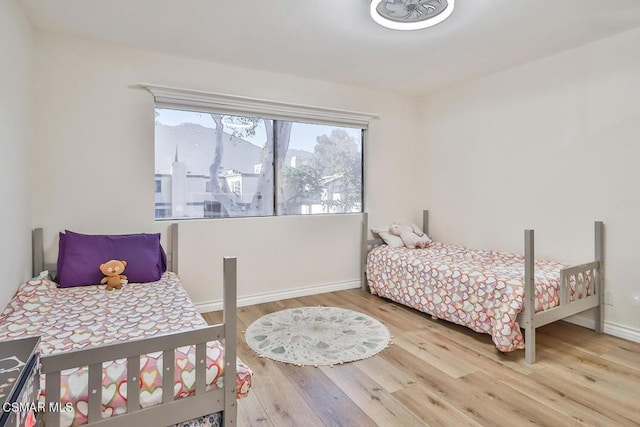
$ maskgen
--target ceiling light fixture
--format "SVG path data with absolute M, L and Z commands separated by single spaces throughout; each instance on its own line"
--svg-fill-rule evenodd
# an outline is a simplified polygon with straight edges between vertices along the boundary
M 391 29 L 400 30 L 414 30 L 427 28 L 435 25 L 443 21 L 449 17 L 453 11 L 455 0 L 371 0 L 370 12 L 374 21 L 383 26 Z

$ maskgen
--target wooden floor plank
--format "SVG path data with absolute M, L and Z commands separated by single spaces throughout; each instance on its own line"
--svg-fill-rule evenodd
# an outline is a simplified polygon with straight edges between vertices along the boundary
M 547 335 L 560 340 L 586 352 L 596 355 L 600 355 L 616 348 L 617 339 L 608 339 L 613 338 L 606 335 L 594 334 L 593 330 L 563 321 L 559 321 L 545 326 L 545 327 L 538 329 L 538 334 L 543 337 Z M 640 352 L 640 344 L 638 349 Z
M 453 378 L 397 346 L 393 346 L 380 355 L 392 363 L 402 366 L 414 372 L 418 379 L 418 383 L 425 387 L 435 399 L 446 402 L 476 422 L 482 425 L 497 425 L 510 426 L 528 423 L 532 420 L 540 424 L 547 425 L 553 419 L 564 420 L 568 425 L 572 423 L 556 411 L 537 403 L 513 390 L 505 391 L 499 380 L 483 372 L 477 372 L 461 378 Z
M 620 346 L 601 355 L 600 357 L 605 360 L 610 361 L 634 370 L 640 372 L 640 350 L 635 351 L 627 346 Z
M 258 397 L 257 393 L 249 393 L 249 395 L 239 401 L 238 408 L 238 426 L 267 426 L 274 427 L 273 423 L 268 416 L 266 411 L 262 405 L 262 403 Z
M 287 375 L 283 373 L 278 363 L 267 359 L 262 359 L 262 363 L 254 363 L 250 365 L 254 372 L 254 378 L 250 393 L 255 394 L 265 412 L 266 417 L 276 426 L 290 425 L 295 426 L 299 425 L 320 426 L 324 424 L 305 400 L 296 385 L 291 383 Z M 260 414 L 259 408 L 250 413 Z M 265 417 L 257 415 L 256 420 Z M 244 403 L 242 398 L 240 405 Z M 250 412 L 249 408 L 244 410 Z
M 547 347 L 541 351 L 558 363 L 548 364 L 549 368 L 561 372 L 565 375 L 578 378 L 590 387 L 596 384 L 599 391 L 614 396 L 619 396 L 619 401 L 636 400 L 640 397 L 640 372 L 634 369 L 617 363 L 613 363 L 607 360 L 583 351 L 560 340 L 555 340 L 552 347 Z
M 460 379 L 463 383 L 457 384 L 461 397 L 457 395 L 455 401 L 456 407 L 463 407 L 471 411 L 478 420 L 482 419 L 484 425 L 509 426 L 531 424 L 551 426 L 562 426 L 579 425 L 580 423 L 570 417 L 565 413 L 545 405 L 509 387 L 505 387 L 499 380 L 483 372 L 477 372 Z
M 355 366 L 362 371 L 376 382 L 388 392 L 392 393 L 396 391 L 401 390 L 415 383 L 414 378 L 403 370 L 392 365 L 380 357 L 373 357 L 354 362 Z
M 608 402 L 617 414 L 630 420 L 640 423 L 640 409 L 638 407 L 640 392 L 640 383 L 632 384 L 627 383 L 618 385 L 612 380 L 606 379 L 600 375 L 583 368 L 554 367 L 535 374 L 540 376 L 535 379 L 544 378 L 547 380 L 551 376 L 558 378 L 562 378 L 564 384 L 572 384 L 575 388 L 561 388 L 565 395 L 570 396 L 574 399 L 576 399 L 574 389 L 589 395 L 583 397 L 582 404 L 595 409 L 601 411 Z M 598 396 L 598 399 L 593 399 L 589 396 Z M 612 413 L 607 412 L 609 416 L 614 417 Z
M 251 367 L 254 372 L 252 387 L 250 393 L 254 394 L 260 404 L 259 408 L 244 399 L 239 400 L 239 408 L 250 416 L 250 425 L 260 425 L 262 420 L 266 418 L 276 426 L 287 425 L 295 426 L 300 425 L 309 425 L 320 426 L 325 424 L 318 417 L 313 409 L 307 404 L 298 387 L 290 382 L 286 374 L 281 370 L 282 364 L 260 357 L 251 350 L 246 344 L 243 337 L 238 338 L 238 356 Z M 239 324 L 245 329 L 252 322 L 263 315 L 265 311 L 264 307 L 251 306 L 238 310 L 238 316 Z
M 262 402 L 257 393 L 250 392 L 248 396 L 238 401 L 238 426 L 274 426 L 274 425 L 263 406 Z M 251 307 L 245 308 L 238 308 L 238 334 L 237 339 L 238 345 L 237 352 L 240 359 L 251 366 L 254 371 L 253 381 L 259 383 L 260 378 L 255 376 L 255 371 L 257 367 L 264 363 L 246 344 L 243 333 L 246 327 L 242 320 L 257 318 L 261 315 L 255 308 Z M 203 316 L 208 324 L 216 324 L 222 322 L 222 310 L 216 312 L 204 313 Z M 252 313 L 247 317 L 246 312 Z
M 579 423 L 583 423 L 589 425 L 607 427 L 612 424 L 611 417 L 602 414 L 598 407 L 593 407 L 586 405 L 578 400 L 574 400 L 571 394 L 566 394 L 546 382 L 534 381 L 530 376 L 511 376 L 508 381 L 499 380 L 505 387 L 513 389 L 546 406 L 564 414 Z
M 557 322 L 539 329 L 537 334 L 538 362 L 533 365 L 525 364 L 522 350 L 504 354 L 497 351 L 490 337 L 393 303 L 360 290 L 355 289 L 238 308 L 238 356 L 254 370 L 254 383 L 250 397 L 239 401 L 239 425 L 257 426 L 316 425 L 494 425 L 520 425 L 524 424 L 610 426 L 640 425 L 640 345 L 563 322 Z M 372 358 L 330 368 L 299 367 L 261 358 L 245 344 L 243 332 L 250 323 L 265 314 L 288 308 L 319 305 L 343 307 L 371 315 L 385 324 L 392 333 L 395 343 Z M 222 321 L 221 312 L 204 314 L 209 323 Z
M 376 426 L 375 422 L 342 391 L 334 382 L 329 379 L 321 369 L 307 366 L 303 367 L 287 364 L 281 364 L 280 368 L 296 386 L 306 401 L 326 426 Z
M 424 422 L 405 406 L 364 373 L 351 364 L 345 364 L 340 366 L 319 368 L 363 410 L 380 426 L 401 426 L 405 427 L 416 426 L 424 426 Z
M 424 324 L 418 320 L 423 316 L 418 312 L 393 303 L 377 304 L 361 304 L 367 301 L 379 301 L 388 302 L 379 298 L 359 290 L 345 291 L 338 296 L 333 296 L 342 304 L 357 308 L 381 321 L 387 325 L 394 335 L 423 328 Z
M 459 361 L 459 363 L 473 367 L 472 372 L 480 370 L 489 374 L 496 378 L 508 381 L 511 377 L 526 377 L 531 371 L 521 372 L 520 367 L 510 360 L 506 363 L 485 356 L 482 352 L 478 352 L 475 348 L 467 346 L 458 342 L 455 334 L 449 335 L 438 333 L 431 329 L 426 329 L 416 332 L 411 332 L 406 335 L 412 336 L 416 343 L 424 347 L 435 347 L 445 351 L 445 356 L 449 354 L 453 355 L 453 359 Z M 505 369 L 506 365 L 510 368 Z M 515 369 L 511 368 L 515 365 Z
M 399 346 L 406 351 L 423 360 L 423 361 L 440 370 L 453 378 L 459 378 L 472 373 L 476 371 L 476 367 L 467 363 L 461 362 L 461 359 L 450 352 L 434 345 L 427 343 L 428 339 L 419 339 L 413 334 L 408 334 L 395 337 L 394 341 L 394 345 Z
M 428 323 L 426 327 L 433 333 L 443 336 L 485 359 L 498 363 L 503 366 L 526 375 L 533 373 L 542 368 L 539 364 L 528 364 L 524 359 L 524 350 L 518 350 L 506 353 L 498 351 L 492 341 L 490 336 L 487 334 L 476 333 L 459 325 L 440 320 L 427 320 Z
M 409 371 L 413 372 L 421 389 L 428 395 L 427 400 L 438 409 L 441 405 L 445 407 L 446 412 L 449 412 L 448 407 L 452 407 L 456 409 L 456 414 L 460 413 L 464 416 L 457 415 L 457 418 L 469 419 L 482 425 L 491 425 L 491 420 L 482 416 L 482 412 L 476 413 L 474 409 L 469 408 L 464 405 L 460 406 L 456 403 L 460 401 L 460 392 L 461 379 L 452 377 L 429 364 L 427 364 L 421 359 L 398 346 L 392 346 L 379 355 L 395 366 L 400 366 Z M 397 392 L 393 394 L 404 400 L 405 393 Z M 461 394 L 465 399 L 468 395 L 466 391 Z M 446 401 L 446 405 L 441 403 Z
M 392 394 L 395 397 L 418 416 L 427 424 L 431 426 L 482 426 L 446 400 L 420 384 L 414 384 Z
M 609 426 L 636 426 L 640 425 L 640 409 L 636 398 L 636 403 L 632 408 L 627 408 L 620 404 L 617 398 L 601 392 L 597 389 L 584 387 L 584 383 L 578 380 L 574 377 L 568 376 L 550 369 L 546 369 L 535 373 L 531 376 L 531 380 L 542 384 L 555 390 L 557 394 L 563 397 L 586 407 L 592 408 L 606 417 L 610 419 Z M 584 424 L 591 425 L 590 420 L 586 420 Z M 561 407 L 565 406 L 560 402 Z

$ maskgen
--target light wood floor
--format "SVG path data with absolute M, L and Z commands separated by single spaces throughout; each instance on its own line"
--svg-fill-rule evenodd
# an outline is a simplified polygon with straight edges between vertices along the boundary
M 478 334 L 464 328 L 429 316 L 357 290 L 349 290 L 239 308 L 238 354 L 241 359 L 251 366 L 255 374 L 250 396 L 239 401 L 239 426 L 385 426 L 462 425 L 509 426 L 536 424 L 555 426 L 584 425 L 612 426 L 640 425 L 640 345 L 563 322 L 552 324 L 538 330 L 538 362 L 534 365 L 525 364 L 523 350 L 501 355 L 495 348 L 488 335 Z M 258 357 L 246 345 L 242 333 L 249 324 L 264 314 L 291 307 L 320 305 L 335 306 L 364 312 L 382 321 L 393 334 L 393 344 L 373 358 L 334 367 L 299 367 Z M 211 324 L 221 320 L 221 312 L 207 313 L 205 317 Z

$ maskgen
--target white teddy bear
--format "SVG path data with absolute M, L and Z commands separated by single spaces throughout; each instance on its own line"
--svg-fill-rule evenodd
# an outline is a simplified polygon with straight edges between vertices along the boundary
M 417 226 L 415 224 L 405 225 L 394 223 L 389 227 L 389 232 L 392 234 L 400 237 L 406 247 L 411 249 L 420 248 L 426 248 L 432 240 Z

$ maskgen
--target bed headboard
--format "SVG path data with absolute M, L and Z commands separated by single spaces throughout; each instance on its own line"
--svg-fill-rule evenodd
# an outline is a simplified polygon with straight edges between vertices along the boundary
M 366 261 L 368 252 L 375 247 L 385 243 L 380 239 L 369 239 L 369 234 L 368 213 L 364 212 L 363 215 L 361 259 L 362 289 L 366 291 L 368 288 L 366 280 Z M 423 210 L 423 220 L 422 229 L 428 236 L 429 232 L 429 210 Z
M 32 273 L 34 277 L 40 274 L 41 271 L 47 270 L 50 272 L 55 272 L 57 267 L 56 263 L 44 263 L 44 253 L 43 230 L 42 228 L 37 228 L 32 230 Z M 169 229 L 169 236 L 167 256 L 167 269 L 178 274 L 178 223 L 171 223 Z
M 368 236 L 369 236 L 368 213 L 364 212 L 363 215 L 363 234 L 362 238 L 363 242 L 363 249 L 366 249 L 366 245 L 374 245 L 383 243 L 381 239 L 369 239 Z M 423 210 L 422 229 L 428 236 L 429 232 L 429 210 Z

